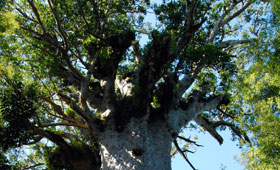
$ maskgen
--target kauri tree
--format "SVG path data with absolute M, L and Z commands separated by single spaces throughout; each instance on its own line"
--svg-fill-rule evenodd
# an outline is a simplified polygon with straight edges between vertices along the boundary
M 210 134 L 222 145 L 223 139 L 218 132 L 228 126 L 241 141 L 249 141 L 247 135 L 239 128 L 238 113 L 228 111 L 232 97 L 231 84 L 237 71 L 235 64 L 239 59 L 240 45 L 249 47 L 261 33 L 259 28 L 263 22 L 264 8 L 269 8 L 268 2 L 259 0 L 167 0 L 156 2 L 145 0 L 11 0 L 1 2 L 1 39 L 0 60 L 1 64 L 0 131 L 0 149 L 4 152 L 13 152 L 20 155 L 21 151 L 15 152 L 12 148 L 23 148 L 27 153 L 20 161 L 8 154 L 10 165 L 4 157 L 6 166 L 20 169 L 35 168 L 86 170 L 92 169 L 149 170 L 154 169 L 171 170 L 171 154 L 180 153 L 185 159 L 191 168 L 195 169 L 186 156 L 187 148 L 180 148 L 177 140 L 182 140 L 191 145 L 196 145 L 195 141 L 186 138 L 179 133 L 193 121 Z M 150 23 L 145 19 L 155 15 L 155 20 Z M 149 38 L 143 43 L 143 37 Z

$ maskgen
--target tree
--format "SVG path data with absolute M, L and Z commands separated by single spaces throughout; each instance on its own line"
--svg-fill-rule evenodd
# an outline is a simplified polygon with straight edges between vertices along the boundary
M 242 160 L 245 164 L 246 168 L 251 169 L 279 169 L 280 159 L 279 148 L 280 150 L 278 130 L 280 126 L 279 111 L 279 66 L 279 27 L 279 9 L 280 5 L 278 1 L 272 1 L 272 9 L 273 13 L 269 15 L 267 13 L 267 23 L 263 24 L 262 36 L 259 36 L 259 41 L 249 49 L 244 52 L 242 58 L 250 62 L 241 62 L 240 67 L 241 71 L 235 84 L 237 91 L 235 98 L 235 105 L 244 106 L 240 108 L 240 120 L 244 122 L 241 124 L 244 130 L 248 131 L 251 135 L 252 147 L 246 148 L 243 151 L 242 156 Z M 244 63 L 249 63 L 245 65 L 246 69 L 244 69 Z
M 236 71 L 234 59 L 238 60 L 236 53 L 241 45 L 253 43 L 258 33 L 256 29 L 251 30 L 241 38 L 241 32 L 249 25 L 258 26 L 264 2 L 256 0 L 245 1 L 241 0 L 216 1 L 208 0 L 164 1 L 158 4 L 153 4 L 148 0 L 121 1 L 69 0 L 62 1 L 56 0 L 21 0 L 19 1 L 9 1 L 2 11 L 2 16 L 12 18 L 13 23 L 3 27 L 1 45 L 1 97 L 0 101 L 1 117 L 1 147 L 4 151 L 25 145 L 32 145 L 32 150 L 37 151 L 23 162 L 31 162 L 31 165 L 20 164 L 16 166 L 22 168 L 46 165 L 51 169 L 122 169 L 158 169 L 167 170 L 171 169 L 171 159 L 172 141 L 174 145 L 173 153 L 180 153 L 194 170 L 195 169 L 186 156 L 187 148 L 180 148 L 176 140 L 182 140 L 193 145 L 198 145 L 193 141 L 180 135 L 181 130 L 193 120 L 222 144 L 224 139 L 219 135 L 218 130 L 228 126 L 242 141 L 249 141 L 248 137 L 238 126 L 234 113 L 227 112 L 231 99 L 230 82 Z M 144 19 L 150 12 L 157 16 L 156 26 L 146 25 Z M 139 44 L 139 37 L 147 35 L 149 39 L 145 45 Z M 50 141 L 53 143 L 44 146 L 44 141 Z

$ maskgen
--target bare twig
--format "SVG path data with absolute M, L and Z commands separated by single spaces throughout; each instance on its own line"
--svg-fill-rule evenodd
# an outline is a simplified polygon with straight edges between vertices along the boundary
M 187 142 L 195 145 L 199 147 L 203 147 L 203 145 L 200 145 L 196 143 L 196 142 L 181 136 L 176 136 L 179 138 Z
M 190 165 L 193 170 L 196 170 L 194 166 L 192 164 L 188 159 L 184 152 L 185 151 L 182 151 L 178 144 L 177 140 L 175 138 L 173 141 L 174 145 L 178 151 L 183 157 L 188 164 Z
M 175 150 L 174 152 L 169 155 L 172 157 L 174 157 L 178 152 L 178 150 Z M 187 149 L 185 149 L 181 151 L 185 152 L 183 153 L 187 152 L 192 153 L 196 153 Z

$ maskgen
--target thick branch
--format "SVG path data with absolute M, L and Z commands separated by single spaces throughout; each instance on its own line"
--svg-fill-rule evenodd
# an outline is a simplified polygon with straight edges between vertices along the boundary
M 26 170 L 36 168 L 36 167 L 46 165 L 43 163 L 37 163 L 37 164 L 25 166 L 23 167 L 19 167 L 20 170 Z
M 71 49 L 69 49 L 72 54 L 79 60 L 79 63 L 80 61 L 82 65 L 87 69 L 89 68 L 89 66 L 88 62 L 85 62 L 82 57 L 80 50 L 81 49 L 77 49 L 80 47 L 77 47 L 77 44 L 73 44 L 74 48 L 74 49 L 69 48 Z
M 49 5 L 51 9 L 55 19 L 59 32 L 61 35 L 64 45 L 64 49 L 60 49 L 60 50 L 62 54 L 63 59 L 65 60 L 67 65 L 71 71 L 74 75 L 76 77 L 81 80 L 83 80 L 83 77 L 81 73 L 75 68 L 73 66 L 71 62 L 67 53 L 69 49 L 68 43 L 67 34 L 63 28 L 63 27 L 61 22 L 57 11 L 56 8 L 55 8 L 52 0 L 48 0 Z
M 222 23 L 223 23 L 225 17 L 230 11 L 234 9 L 234 8 L 237 4 L 237 2 L 233 2 L 231 6 L 229 7 L 228 8 L 221 16 L 219 20 L 217 22 L 210 34 L 209 38 L 209 42 L 213 42 L 214 39 L 217 34 L 220 27 L 223 27 Z
M 73 126 L 82 128 L 86 128 L 87 130 L 88 126 L 86 125 L 75 123 L 61 122 L 57 122 L 55 123 L 46 123 L 40 124 L 40 127 L 44 127 L 55 126 Z
M 227 24 L 228 23 L 233 19 L 239 15 L 250 6 L 252 2 L 250 1 L 249 1 L 238 10 L 234 13 L 226 18 L 225 18 L 227 14 L 229 14 L 234 8 L 237 4 L 241 2 L 242 1 L 236 2 L 238 1 L 233 1 L 232 5 L 227 9 L 217 22 L 217 23 L 214 27 L 210 34 L 208 42 L 213 42 L 220 28 Z
M 89 130 L 90 128 L 90 132 L 93 136 L 98 135 L 96 134 L 100 131 L 98 131 L 98 127 L 96 126 L 98 126 L 93 116 L 92 115 L 93 113 L 91 111 L 89 112 L 84 111 L 77 105 L 75 101 L 74 101 L 70 98 L 60 93 L 58 93 L 58 94 L 62 100 L 66 103 L 83 118 L 84 118 L 88 125 Z
M 51 141 L 56 144 L 60 147 L 66 152 L 70 152 L 71 150 L 71 148 L 67 142 L 65 142 L 65 140 L 60 136 L 52 132 L 45 130 L 40 129 L 38 128 L 34 128 L 34 132 L 37 134 L 41 135 L 45 137 Z
M 181 79 L 179 83 L 179 87 L 176 91 L 175 95 L 176 95 L 175 97 L 177 98 L 176 101 L 177 99 L 176 103 L 178 103 L 182 97 L 182 96 L 186 91 L 193 83 L 195 80 L 195 78 L 200 71 L 201 71 L 202 67 L 198 67 L 191 73 L 187 74 Z
M 36 144 L 42 140 L 43 139 L 43 135 L 42 137 L 41 135 L 37 137 L 30 142 L 28 142 L 28 145 L 31 145 Z
M 28 2 L 32 8 L 32 10 L 34 13 L 39 23 L 39 24 L 43 31 L 43 33 L 46 33 L 46 30 L 42 22 L 38 11 L 33 2 L 33 0 L 28 0 Z
M 170 63 L 176 58 L 171 49 L 171 35 L 168 33 L 162 33 L 155 31 L 151 32 L 153 40 L 150 47 L 149 45 L 144 55 L 140 57 L 139 71 L 137 69 L 137 77 L 138 75 L 137 82 L 137 91 L 135 91 L 135 96 L 138 100 L 142 100 L 143 110 L 149 110 L 150 104 L 152 101 L 152 94 L 156 84 L 158 80 L 166 75 Z
M 37 22 L 34 18 L 33 20 L 33 17 L 29 16 L 19 8 L 17 7 L 14 9 L 19 12 L 22 16 L 31 21 L 35 23 L 38 23 L 38 20 Z
M 58 27 L 58 29 L 62 37 L 65 47 L 64 47 L 66 51 L 68 50 L 68 46 L 67 35 L 63 28 L 62 29 L 62 24 L 60 20 L 57 12 L 52 0 L 48 0 L 48 3 L 51 9 L 53 14 Z
M 96 135 L 98 132 L 98 128 L 95 120 L 92 115 L 93 113 L 91 111 L 87 112 L 82 110 L 82 108 L 81 108 L 77 105 L 75 101 L 74 101 L 70 98 L 60 93 L 58 93 L 58 94 L 63 101 L 68 105 L 75 111 L 83 118 L 85 119 L 88 125 L 88 129 L 89 128 L 92 135 Z
M 255 41 L 256 40 L 254 37 L 253 39 L 243 40 L 229 40 L 217 43 L 216 44 L 217 47 L 220 48 L 224 48 L 231 47 L 242 44 L 250 43 Z
M 90 85 L 90 80 L 93 74 L 95 65 L 94 63 L 90 63 L 92 64 L 89 66 L 86 78 L 81 82 L 80 95 L 80 99 L 79 99 L 82 106 L 82 109 L 85 111 L 90 112 L 89 105 L 88 107 L 88 102 L 91 103 L 95 103 L 92 105 L 98 106 L 102 104 L 99 103 L 103 103 L 100 101 L 103 99 L 99 99 L 94 95 L 88 90 Z M 95 58 L 97 58 L 99 54 L 99 51 L 97 51 L 94 57 Z M 102 87 L 98 88 L 100 91 L 96 93 L 101 93 L 101 88 Z M 91 88 L 95 88 L 97 87 L 93 87 Z M 97 108 L 99 107 L 95 107 Z
M 205 94 L 200 91 L 194 91 L 192 95 L 189 98 L 187 103 L 181 101 L 181 102 L 177 109 L 175 110 L 171 110 L 168 114 L 168 119 L 169 125 L 175 133 L 178 133 L 181 128 L 182 127 L 191 120 L 202 113 L 204 111 L 208 111 L 217 107 L 222 100 L 224 96 L 225 95 L 220 95 L 212 97 L 207 100 L 202 100 L 202 99 L 204 95 Z
M 252 4 L 252 1 L 250 0 L 245 4 L 238 10 L 233 14 L 225 19 L 223 23 L 220 25 L 223 26 L 239 15 L 245 10 Z
M 87 103 L 88 94 L 89 80 L 87 79 L 81 82 L 80 97 L 80 101 L 82 108 L 83 111 L 87 112 L 91 111 L 90 110 Z
M 216 128 L 212 126 L 212 124 L 205 118 L 201 116 L 198 116 L 195 118 L 194 119 L 198 125 L 199 124 L 202 127 L 207 131 L 218 141 L 220 145 L 223 143 L 223 139 L 218 133 L 216 130 Z
M 225 126 L 230 127 L 233 132 L 241 139 L 250 143 L 251 143 L 249 138 L 246 134 L 241 132 L 235 125 L 229 122 L 223 121 L 219 121 L 217 122 L 213 122 L 212 125 L 214 128 L 221 126 Z
M 187 1 L 187 5 L 188 13 L 187 17 L 184 23 L 184 26 L 182 32 L 183 34 L 181 38 L 178 43 L 178 49 L 183 49 L 190 41 L 193 36 L 194 32 L 196 32 L 203 23 L 204 21 L 203 19 L 202 22 L 197 25 L 194 25 L 195 15 L 194 15 L 199 1 L 195 0 L 191 2 L 189 1 Z
M 75 134 L 69 133 L 64 132 L 60 134 L 61 137 L 69 139 L 73 141 L 73 140 L 80 141 L 79 137 L 74 135 Z
M 219 143 L 220 144 L 224 143 L 223 142 L 223 139 L 218 133 L 216 129 L 217 127 L 222 126 L 226 126 L 230 128 L 239 138 L 250 143 L 250 141 L 247 135 L 243 133 L 233 124 L 222 120 L 222 121 L 213 122 L 209 120 L 208 119 L 201 116 L 197 116 L 195 119 L 196 122 L 202 127 L 206 129 Z
M 63 116 L 59 118 L 66 120 L 70 122 L 71 122 L 73 123 L 69 123 L 63 122 L 65 123 L 45 124 L 40 124 L 41 127 L 52 126 L 60 125 L 69 126 L 74 126 L 83 128 L 87 128 L 87 125 L 85 125 L 79 121 L 72 118 L 65 114 L 60 105 L 55 104 L 53 101 L 46 97 L 41 97 L 41 99 L 42 99 L 51 105 L 54 111 L 61 116 Z
M 115 84 L 114 80 L 115 76 L 109 76 L 111 77 L 106 77 L 106 79 L 101 82 L 103 82 L 104 94 L 101 109 L 106 112 L 103 112 L 102 117 L 106 117 L 110 115 L 113 112 L 114 108 L 113 104 L 115 103 Z
M 60 105 L 55 104 L 52 100 L 46 97 L 43 97 L 42 95 L 41 99 L 50 104 L 55 112 L 60 115 L 64 117 L 65 116 L 66 117 L 67 116 L 63 111 Z
M 193 76 L 191 75 L 185 75 L 181 81 L 180 79 L 179 85 L 179 89 L 178 87 L 177 92 L 176 96 L 177 94 L 177 99 L 180 100 L 182 96 L 189 87 L 193 84 L 194 80 Z
M 22 29 L 27 31 L 33 34 L 32 36 L 36 39 L 40 40 L 41 42 L 42 40 L 45 41 L 54 47 L 60 50 L 61 48 L 59 43 L 57 39 L 56 38 L 56 37 L 49 35 L 51 34 L 46 33 L 40 34 L 42 33 L 37 32 L 34 30 L 30 28 L 29 27 L 22 24 L 20 26 Z M 44 49 L 39 49 L 42 50 Z M 44 52 L 46 52 L 45 50 Z
M 102 106 L 102 98 L 100 97 L 96 97 L 95 94 L 94 94 L 90 92 L 89 91 L 87 100 L 90 106 L 90 107 L 94 108 L 98 110 L 101 110 Z
M 63 58 L 67 65 L 69 69 L 69 73 L 72 73 L 75 78 L 81 81 L 83 80 L 83 75 L 79 72 L 81 71 L 79 71 L 75 68 L 71 62 L 66 50 L 62 49 L 60 49 L 62 58 Z

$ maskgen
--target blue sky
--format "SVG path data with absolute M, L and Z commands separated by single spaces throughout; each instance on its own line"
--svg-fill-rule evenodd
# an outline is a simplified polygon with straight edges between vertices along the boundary
M 231 141 L 231 134 L 230 130 L 226 130 L 219 133 L 224 139 L 224 143 L 221 145 L 211 136 L 206 132 L 204 133 L 184 132 L 185 137 L 197 135 L 198 137 L 198 144 L 203 145 L 203 147 L 198 147 L 194 154 L 190 153 L 187 154 L 188 158 L 197 170 L 219 170 L 223 167 L 226 167 L 225 170 L 242 170 L 245 168 L 236 160 L 233 159 L 234 155 L 239 155 L 241 151 L 237 145 L 239 141 Z M 185 160 L 178 153 L 175 158 L 172 159 L 172 170 L 192 170 Z

